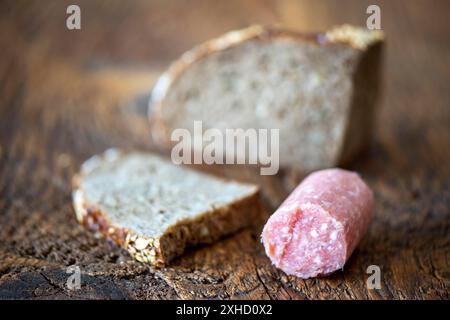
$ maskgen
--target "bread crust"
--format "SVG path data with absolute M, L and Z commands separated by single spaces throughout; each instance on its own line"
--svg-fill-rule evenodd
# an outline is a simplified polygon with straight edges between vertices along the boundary
M 277 28 L 270 28 L 259 25 L 254 25 L 244 29 L 229 32 L 217 38 L 205 42 L 184 53 L 179 59 L 172 63 L 168 69 L 161 75 L 154 86 L 148 108 L 148 116 L 151 126 L 151 133 L 154 142 L 160 146 L 166 148 L 171 147 L 170 132 L 164 124 L 162 113 L 165 98 L 171 87 L 183 73 L 187 69 L 194 64 L 211 54 L 229 49 L 248 41 L 253 40 L 268 41 L 276 39 L 281 39 L 289 41 L 304 42 L 321 46 L 334 45 L 348 46 L 361 51 L 365 50 L 370 46 L 383 40 L 384 36 L 383 32 L 379 30 L 373 31 L 363 31 L 363 29 L 348 25 L 337 26 L 324 33 L 303 33 Z
M 174 258 L 182 254 L 186 248 L 194 245 L 211 243 L 228 234 L 233 233 L 252 224 L 257 218 L 260 212 L 259 188 L 255 188 L 254 192 L 225 206 L 218 207 L 198 215 L 196 219 L 185 219 L 165 230 L 162 236 L 154 238 L 139 234 L 133 230 L 114 225 L 108 217 L 108 213 L 94 204 L 89 202 L 81 186 L 83 180 L 89 172 L 99 166 L 114 154 L 114 158 L 121 155 L 117 150 L 109 150 L 103 155 L 94 157 L 86 161 L 82 169 L 73 177 L 73 204 L 77 219 L 82 225 L 127 250 L 133 258 L 141 262 L 148 263 L 158 267 L 166 266 Z
M 376 118 L 375 115 L 376 106 L 381 95 L 382 83 L 381 74 L 383 43 L 375 43 L 371 49 L 361 56 L 353 76 L 353 82 L 355 86 L 351 100 L 350 113 L 347 121 L 349 122 L 344 133 L 344 138 L 341 143 L 340 153 L 336 159 L 336 163 L 343 166 L 347 165 L 360 153 L 364 150 L 364 146 L 371 144 L 373 130 Z

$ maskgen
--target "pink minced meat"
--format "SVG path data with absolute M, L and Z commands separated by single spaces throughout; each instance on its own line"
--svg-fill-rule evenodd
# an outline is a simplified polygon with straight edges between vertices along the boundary
M 289 196 L 273 215 L 269 219 L 264 228 L 262 238 L 266 252 L 275 266 L 281 269 L 288 274 L 304 278 L 327 275 L 342 268 L 365 233 L 373 217 L 374 200 L 372 191 L 356 173 L 340 169 L 327 169 L 310 174 Z

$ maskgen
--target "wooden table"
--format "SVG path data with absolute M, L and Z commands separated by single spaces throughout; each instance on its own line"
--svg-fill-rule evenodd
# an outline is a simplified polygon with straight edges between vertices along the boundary
M 1 1 L 0 9 L 0 298 L 120 298 L 143 299 L 198 298 L 297 299 L 449 299 L 450 291 L 450 27 L 448 16 L 450 1 L 245 1 L 229 1 Z M 71 178 L 84 159 L 109 147 L 152 150 L 145 112 L 148 94 L 157 75 L 177 56 L 194 45 L 226 31 L 254 23 L 277 24 L 304 31 L 322 30 L 339 23 L 365 24 L 367 6 L 374 2 L 381 6 L 382 26 L 387 34 L 384 73 L 384 95 L 377 121 L 375 141 L 366 154 L 350 165 L 350 169 L 359 171 L 374 190 L 377 204 L 376 217 L 370 231 L 343 270 L 323 279 L 300 280 L 286 275 L 271 266 L 259 241 L 261 224 L 227 238 L 215 244 L 190 250 L 170 267 L 158 269 L 133 261 L 126 252 L 96 238 L 77 224 L 71 204 Z M 299 180 L 287 171 L 276 177 L 261 177 L 251 170 L 239 168 L 241 179 L 258 182 L 262 186 L 265 218 L 275 209 Z M 82 30 L 70 31 L 65 27 L 66 6 L 73 2 L 80 4 L 82 15 Z M 78 265 L 82 273 L 81 290 L 68 291 L 66 267 Z M 381 269 L 382 288 L 378 290 L 366 288 L 368 265 L 378 265 Z M 232 177 L 234 170 L 215 168 L 215 173 Z

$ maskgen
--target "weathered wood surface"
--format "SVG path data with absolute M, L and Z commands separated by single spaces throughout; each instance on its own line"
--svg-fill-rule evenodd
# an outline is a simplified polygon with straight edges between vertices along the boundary
M 121 298 L 144 299 L 200 298 L 299 299 L 450 299 L 450 62 L 448 1 L 381 1 L 383 28 L 388 35 L 384 75 L 384 96 L 378 119 L 375 141 L 368 152 L 348 167 L 363 175 L 375 192 L 377 207 L 375 220 L 368 234 L 343 270 L 323 279 L 300 280 L 287 276 L 270 265 L 259 241 L 261 223 L 213 245 L 191 250 L 165 269 L 156 269 L 133 261 L 124 251 L 96 238 L 77 224 L 71 204 L 71 178 L 84 159 L 109 147 L 152 150 L 145 113 L 146 97 L 156 76 L 170 61 L 195 44 L 231 29 L 243 27 L 256 22 L 268 24 L 279 23 L 298 30 L 321 30 L 342 22 L 364 24 L 366 17 L 365 10 L 372 1 L 235 1 L 103 1 L 78 1 L 82 10 L 82 31 L 68 31 L 65 27 L 66 1 L 1 1 L 0 9 L 0 298 Z M 299 178 L 285 172 L 276 177 L 261 177 L 249 169 L 238 169 L 241 179 L 259 182 L 263 188 L 264 216 L 270 214 L 295 185 Z M 71 292 L 66 289 L 66 266 L 79 265 L 83 273 L 81 290 Z M 366 268 L 371 264 L 380 265 L 382 273 L 382 290 L 368 290 Z M 235 170 L 214 168 L 215 173 L 236 176 Z

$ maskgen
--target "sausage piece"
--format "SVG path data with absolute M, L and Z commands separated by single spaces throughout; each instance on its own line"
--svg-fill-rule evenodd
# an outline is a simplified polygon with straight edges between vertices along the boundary
M 364 235 L 373 217 L 374 200 L 372 191 L 356 173 L 340 169 L 326 169 L 310 174 L 288 197 L 267 222 L 263 230 L 262 239 L 267 254 L 275 266 L 281 269 L 287 274 L 305 278 L 327 275 L 342 268 Z

